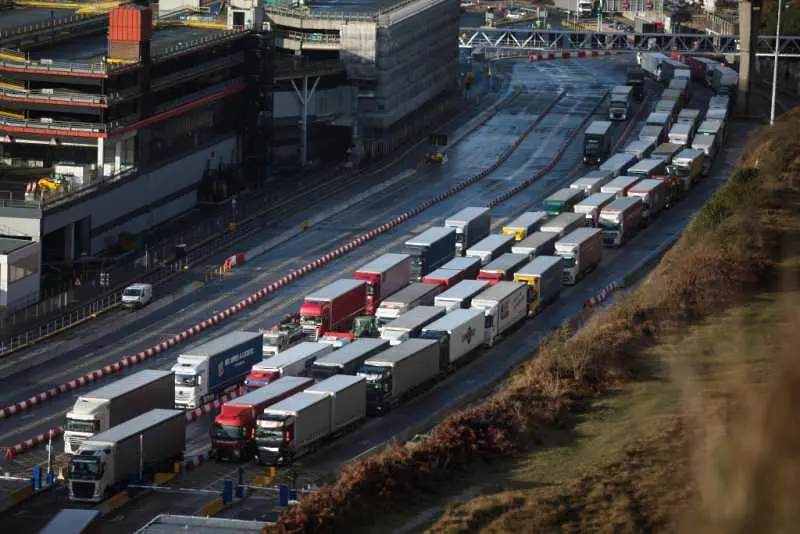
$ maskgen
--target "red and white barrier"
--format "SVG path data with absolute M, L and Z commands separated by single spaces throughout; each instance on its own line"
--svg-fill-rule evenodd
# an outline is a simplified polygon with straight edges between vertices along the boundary
M 37 446 L 48 443 L 51 439 L 59 436 L 63 434 L 63 427 L 58 426 L 43 433 L 33 437 L 23 442 L 7 448 L 6 451 L 6 460 L 11 461 L 18 454 L 23 453 Z
M 238 265 L 242 265 L 246 263 L 246 258 L 244 253 L 238 253 L 231 256 L 225 260 L 224 265 L 227 271 Z
M 241 388 L 231 392 L 230 392 L 219 399 L 212 401 L 192 410 L 188 410 L 186 413 L 186 418 L 187 422 L 194 422 L 202 416 L 220 409 L 224 402 L 234 399 L 242 395 L 243 391 Z
M 531 63 L 546 60 L 566 59 L 575 58 L 583 58 L 592 57 L 590 58 L 605 57 L 625 53 L 625 51 L 609 50 L 592 50 L 588 51 L 584 50 L 578 50 L 576 51 L 565 51 L 537 52 L 528 55 L 528 62 Z
M 616 290 L 621 286 L 615 281 L 610 284 L 601 290 L 598 294 L 584 302 L 583 307 L 586 308 L 591 308 L 596 307 L 600 305 Z

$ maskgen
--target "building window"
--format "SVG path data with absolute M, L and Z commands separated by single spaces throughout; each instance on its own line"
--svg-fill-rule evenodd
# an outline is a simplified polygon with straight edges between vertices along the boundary
M 17 281 L 33 275 L 38 272 L 38 252 L 34 251 L 18 258 L 8 257 L 8 285 Z

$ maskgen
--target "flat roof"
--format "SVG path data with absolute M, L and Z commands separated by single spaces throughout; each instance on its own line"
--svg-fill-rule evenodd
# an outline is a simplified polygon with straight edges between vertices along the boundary
M 171 515 L 165 514 L 157 516 L 136 532 L 136 534 L 165 534 L 190 532 L 194 534 L 227 534 L 239 532 L 259 533 L 263 532 L 268 523 L 257 521 L 250 521 L 209 517 Z
M 363 14 L 374 13 L 380 10 L 384 10 L 395 4 L 401 3 L 401 0 L 308 0 L 303 6 L 311 9 L 310 17 L 313 18 L 314 12 L 327 13 L 361 13 Z M 281 0 L 275 4 L 282 8 L 296 10 L 297 8 L 293 6 L 292 2 L 285 0 Z
M 33 242 L 34 241 L 21 238 L 5 237 L 0 237 L 0 254 L 8 254 L 17 250 L 24 247 Z
M 33 7 L 15 7 L 10 9 L 3 9 L 0 13 L 0 30 L 9 31 L 22 26 L 37 24 L 48 21 L 51 17 L 56 19 L 65 17 L 76 13 L 78 9 L 57 9 Z

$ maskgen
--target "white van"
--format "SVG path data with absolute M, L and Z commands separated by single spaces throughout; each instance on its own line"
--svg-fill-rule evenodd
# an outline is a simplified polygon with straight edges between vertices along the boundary
M 124 308 L 136 308 L 144 306 L 152 300 L 153 294 L 153 289 L 151 284 L 141 283 L 136 283 L 125 288 L 122 293 L 121 300 L 121 306 Z

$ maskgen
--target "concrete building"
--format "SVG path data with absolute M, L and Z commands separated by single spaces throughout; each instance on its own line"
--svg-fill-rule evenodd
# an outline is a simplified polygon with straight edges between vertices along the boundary
M 11 310 L 17 309 L 39 300 L 41 262 L 40 253 L 40 243 L 30 239 L 0 237 L 0 308 Z
M 191 532 L 193 534 L 227 534 L 244 533 L 263 534 L 267 532 L 268 523 L 257 521 L 250 521 L 220 518 L 162 514 L 157 516 L 137 531 L 135 534 L 166 534 Z

